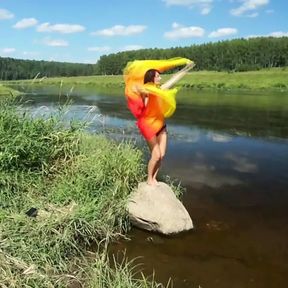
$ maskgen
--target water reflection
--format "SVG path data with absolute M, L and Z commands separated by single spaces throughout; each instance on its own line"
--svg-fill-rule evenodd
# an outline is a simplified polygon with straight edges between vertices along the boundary
M 224 155 L 224 159 L 226 159 L 231 160 L 233 164 L 231 168 L 238 172 L 249 173 L 256 173 L 258 170 L 257 163 L 253 163 L 247 156 L 236 155 L 230 152 L 228 152 L 228 153 Z

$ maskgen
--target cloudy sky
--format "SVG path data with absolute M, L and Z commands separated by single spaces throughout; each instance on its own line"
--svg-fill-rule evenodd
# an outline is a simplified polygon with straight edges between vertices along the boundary
M 0 0 L 0 56 L 24 59 L 47 60 L 86 63 L 96 63 L 101 55 L 144 48 L 160 48 L 179 47 L 243 37 L 262 36 L 288 36 L 288 0 L 282 0 L 80 0 Z

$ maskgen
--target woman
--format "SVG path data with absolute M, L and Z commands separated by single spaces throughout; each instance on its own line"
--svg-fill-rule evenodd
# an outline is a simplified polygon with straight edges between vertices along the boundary
M 178 89 L 169 89 L 186 74 L 189 70 L 195 66 L 193 61 L 183 58 L 174 58 L 166 60 L 150 60 L 136 61 L 129 63 L 125 69 L 125 81 L 126 87 L 125 92 L 128 102 L 128 107 L 137 119 L 137 125 L 141 133 L 146 140 L 150 150 L 151 156 L 148 165 L 148 174 L 147 183 L 150 185 L 157 185 L 157 176 L 161 163 L 166 151 L 167 143 L 167 133 L 165 119 L 173 114 L 176 108 L 176 104 L 175 97 Z M 187 65 L 169 80 L 160 87 L 161 74 L 159 73 L 183 64 Z M 150 66 L 154 68 L 142 70 Z M 145 73 L 143 77 L 143 70 Z M 140 84 L 141 79 L 143 82 Z

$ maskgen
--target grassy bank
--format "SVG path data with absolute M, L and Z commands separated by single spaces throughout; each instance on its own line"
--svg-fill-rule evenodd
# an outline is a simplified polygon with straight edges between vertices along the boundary
M 271 89 L 288 90 L 288 68 L 273 68 L 257 71 L 239 72 L 225 72 L 203 71 L 193 71 L 183 78 L 178 84 L 189 89 L 247 89 L 256 90 Z M 106 76 L 69 77 L 54 78 L 38 77 L 37 79 L 24 81 L 9 81 L 4 83 L 10 85 L 14 83 L 31 84 L 31 80 L 36 85 L 69 85 L 70 87 L 77 84 L 92 85 L 100 87 L 124 87 L 123 76 L 121 75 L 108 75 Z M 163 75 L 163 81 L 169 78 L 169 75 Z
M 0 83 L 0 97 L 3 96 L 11 95 L 16 96 L 20 94 L 19 91 L 15 90 L 12 88 L 5 86 Z
M 185 77 L 181 83 L 184 87 L 188 87 L 203 89 L 201 88 L 220 89 L 249 89 L 253 90 L 274 89 L 281 89 L 288 90 L 288 69 L 281 69 L 275 68 L 273 69 L 261 70 L 257 71 L 237 72 L 230 73 L 224 72 L 200 71 L 195 73 L 191 73 L 186 77 Z
M 15 111 L 10 101 L 1 100 L 0 111 L 0 227 L 0 287 L 99 287 L 159 287 L 153 280 L 135 279 L 132 263 L 120 262 L 108 260 L 107 249 L 109 242 L 123 234 L 129 227 L 125 206 L 129 193 L 144 176 L 141 152 L 128 143 L 115 143 L 108 140 L 102 135 L 93 136 L 83 133 L 83 127 L 73 123 L 68 127 L 62 125 L 61 115 L 45 119 L 32 119 L 20 110 Z M 89 252 L 92 242 L 98 246 L 98 251 Z M 37 209 L 30 216 L 26 213 L 32 208 Z

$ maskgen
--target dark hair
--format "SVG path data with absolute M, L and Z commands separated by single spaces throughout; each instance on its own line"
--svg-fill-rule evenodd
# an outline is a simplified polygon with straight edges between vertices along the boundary
M 156 73 L 161 73 L 158 70 L 154 69 L 150 69 L 147 71 L 146 72 L 144 76 L 144 84 L 151 82 L 154 82 L 154 80 Z

